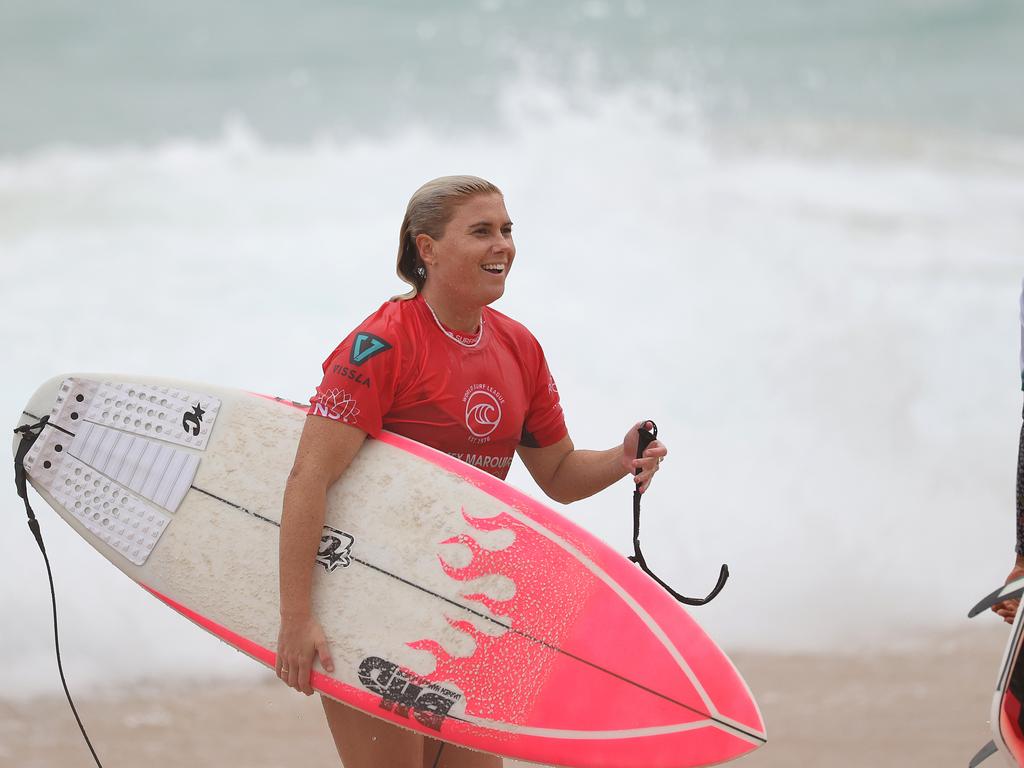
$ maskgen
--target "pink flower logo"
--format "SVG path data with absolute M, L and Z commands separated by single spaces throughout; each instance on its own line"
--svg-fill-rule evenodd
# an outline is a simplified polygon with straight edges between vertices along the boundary
M 318 391 L 312 400 L 315 414 L 347 423 L 352 422 L 359 413 L 356 400 L 346 391 L 338 388 L 333 388 L 326 391 Z

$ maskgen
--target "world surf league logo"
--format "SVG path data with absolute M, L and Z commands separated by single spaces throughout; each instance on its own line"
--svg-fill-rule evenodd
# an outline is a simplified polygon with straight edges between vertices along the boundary
M 456 702 L 463 698 L 460 693 L 423 679 L 387 660 L 372 656 L 364 659 L 360 665 L 358 673 L 360 681 L 367 689 L 381 697 L 380 708 L 406 718 L 411 717 L 426 727 L 439 732 L 443 722 Z
M 351 562 L 351 548 L 354 543 L 354 537 L 347 533 L 329 526 L 324 526 L 322 535 L 315 561 L 324 568 L 326 572 L 330 573 L 341 567 L 348 567 Z
M 466 425 L 471 435 L 470 441 L 480 443 L 488 441 L 491 434 L 498 428 L 502 415 L 502 406 L 504 399 L 500 392 L 492 387 L 482 384 L 478 384 L 470 387 L 464 395 Z

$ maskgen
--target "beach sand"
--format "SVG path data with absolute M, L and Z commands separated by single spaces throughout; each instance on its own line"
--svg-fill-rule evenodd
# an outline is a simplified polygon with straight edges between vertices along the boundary
M 756 696 L 768 725 L 769 744 L 737 762 L 747 768 L 791 768 L 795 766 L 861 767 L 873 765 L 907 768 L 964 765 L 990 736 L 987 723 L 992 691 L 1008 629 L 987 617 L 955 634 L 940 635 L 899 652 L 843 655 L 740 653 L 731 654 Z M 295 694 L 270 678 L 254 684 L 213 684 L 196 689 L 181 685 L 148 685 L 130 692 L 117 690 L 77 698 L 76 704 L 105 767 L 144 765 L 148 768 L 187 766 L 230 766 L 240 768 L 269 768 L 278 766 L 335 767 L 339 764 L 317 699 Z M 67 768 L 93 764 L 63 695 L 23 701 L 0 698 L 0 765 L 21 768 Z M 507 768 L 527 765 L 506 760 Z

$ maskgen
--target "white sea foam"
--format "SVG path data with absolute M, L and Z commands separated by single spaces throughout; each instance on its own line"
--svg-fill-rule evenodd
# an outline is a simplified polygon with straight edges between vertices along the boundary
M 661 576 L 691 594 L 711 588 L 719 562 L 728 561 L 734 577 L 715 603 L 694 613 L 726 648 L 812 649 L 886 643 L 961 624 L 969 604 L 1002 579 L 1012 560 L 1014 460 L 1020 405 L 1017 383 L 1017 292 L 1024 267 L 1024 192 L 1020 148 L 959 147 L 956 163 L 929 151 L 913 157 L 755 151 L 708 136 L 691 110 L 653 92 L 620 91 L 567 107 L 559 93 L 530 85 L 506 103 L 500 134 L 447 137 L 414 128 L 388 139 L 270 145 L 235 120 L 215 142 L 179 141 L 102 150 L 55 147 L 0 161 L 0 339 L 7 354 L 0 401 L 10 421 L 42 379 L 67 370 L 142 371 L 305 399 L 318 379 L 320 362 L 345 332 L 401 286 L 392 275 L 398 227 L 407 198 L 421 182 L 444 173 L 477 172 L 504 187 L 520 250 L 499 308 L 525 322 L 543 342 L 559 385 L 574 440 L 582 447 L 609 447 L 639 418 L 656 418 L 672 454 L 644 502 L 644 554 Z M 60 599 L 64 656 L 73 687 L 143 678 L 254 674 L 255 667 L 143 594 L 37 502 Z M 12 492 L 0 523 L 0 609 L 6 618 L 0 641 L 8 693 L 54 690 L 48 602 L 42 565 Z M 626 553 L 630 550 L 630 488 L 626 481 L 566 512 Z M 533 489 L 524 469 L 515 467 L 510 482 Z

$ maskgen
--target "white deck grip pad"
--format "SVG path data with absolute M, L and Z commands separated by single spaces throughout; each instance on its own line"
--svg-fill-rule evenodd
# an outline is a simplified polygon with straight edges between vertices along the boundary
M 186 450 L 175 448 L 164 443 L 85 421 L 79 428 L 68 450 L 74 457 L 143 497 L 172 512 L 176 511 L 193 481 L 199 465 L 199 456 Z
M 136 565 L 143 565 L 172 518 L 149 501 L 135 495 L 127 488 L 71 455 L 69 448 L 72 438 L 54 427 L 44 427 L 25 459 L 25 469 L 34 482 L 44 489 L 88 530 L 103 542 Z
M 60 388 L 50 421 L 75 433 L 84 419 L 103 426 L 200 450 L 206 449 L 221 403 L 220 399 L 211 395 L 186 391 L 165 386 L 104 382 L 72 377 L 65 380 Z

